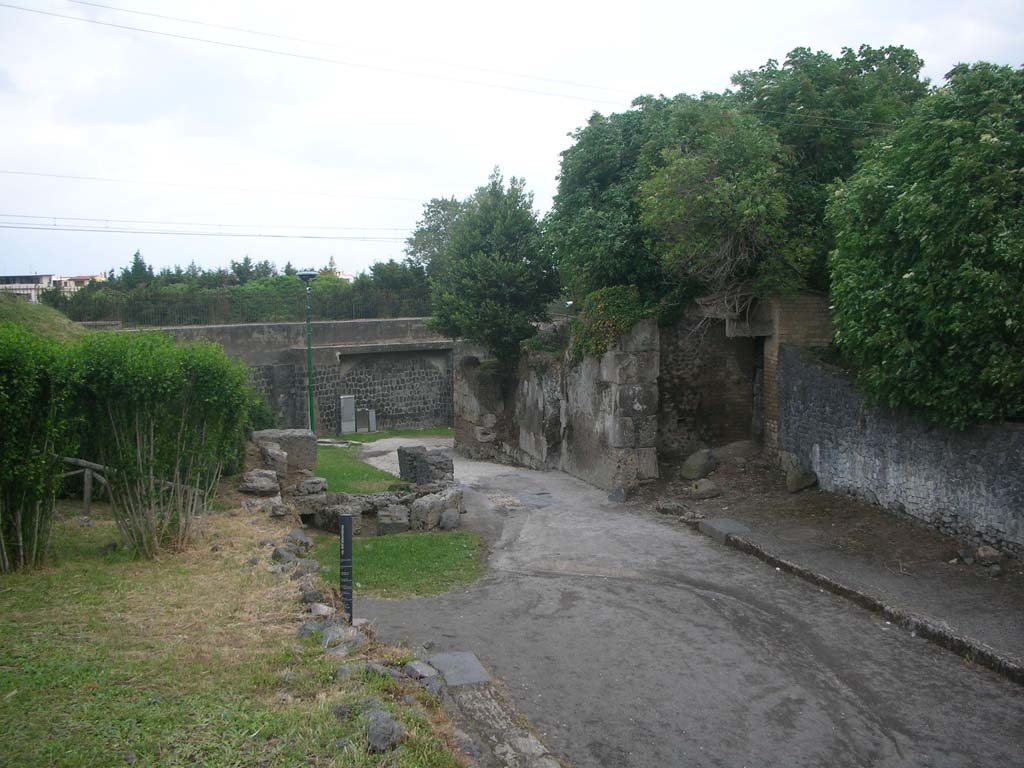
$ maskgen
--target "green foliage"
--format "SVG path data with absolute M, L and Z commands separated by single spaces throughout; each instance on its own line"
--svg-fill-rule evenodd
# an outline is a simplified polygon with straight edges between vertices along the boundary
M 211 344 L 177 345 L 164 334 L 113 333 L 88 335 L 72 351 L 76 372 L 75 401 L 83 417 L 83 431 L 94 454 L 86 457 L 110 467 L 108 479 L 114 513 L 124 536 L 142 555 L 152 556 L 164 548 L 181 549 L 191 542 L 195 517 L 202 511 L 221 474 L 225 459 L 234 459 L 245 436 L 253 395 L 247 383 L 248 373 L 240 363 L 230 360 L 219 346 Z
M 783 170 L 788 158 L 773 130 L 717 100 L 677 100 L 670 109 L 673 140 L 661 153 L 662 164 L 641 186 L 641 220 L 661 238 L 655 247 L 669 273 L 699 285 L 707 292 L 718 292 L 740 283 L 751 283 L 760 294 L 799 281 L 800 271 L 786 261 L 784 223 L 787 206 Z
M 41 304 L 31 304 L 21 298 L 6 292 L 0 292 L 0 323 L 8 322 L 15 323 L 46 337 L 57 340 L 66 341 L 82 336 L 86 331 L 52 308 Z
M 45 557 L 50 537 L 55 494 L 60 485 L 63 470 L 62 457 L 73 447 L 71 435 L 71 411 L 68 398 L 68 388 L 71 372 L 60 345 L 16 324 L 0 323 L 0 489 L 0 573 L 39 565 Z
M 465 209 L 452 228 L 450 243 L 444 253 L 444 268 L 431 277 L 434 327 L 448 335 L 482 343 L 504 367 L 511 368 L 518 358 L 521 342 L 535 332 L 533 324 L 546 319 L 547 303 L 559 294 L 558 280 L 553 266 L 540 247 L 540 236 L 531 194 L 526 192 L 523 181 L 512 176 L 507 187 L 499 171 L 495 170 L 488 182 L 466 201 Z
M 637 99 L 633 111 L 606 116 L 594 112 L 586 126 L 573 133 L 574 145 L 563 152 L 558 189 L 551 212 L 545 220 L 545 237 L 566 288 L 577 301 L 592 291 L 612 285 L 635 284 L 646 298 L 656 298 L 662 291 L 663 277 L 658 255 L 649 247 L 651 236 L 641 221 L 639 186 L 646 177 L 647 165 L 645 151 L 652 143 L 663 146 L 657 138 L 668 99 Z
M 51 290 L 42 296 L 45 302 L 77 321 L 115 320 L 130 325 L 161 326 L 250 322 L 300 321 L 305 320 L 305 287 L 289 264 L 280 276 L 269 262 L 254 263 L 247 256 L 240 262 L 231 262 L 231 269 L 203 271 L 197 267 L 166 269 L 155 275 L 137 253 L 136 263 L 122 271 L 122 276 L 103 282 L 93 282 L 70 296 Z M 375 264 L 350 282 L 330 272 L 321 272 L 311 284 L 311 304 L 314 318 L 320 320 L 378 317 L 421 316 L 429 314 L 429 289 L 423 267 L 410 261 L 398 262 L 392 260 Z
M 798 47 L 789 53 L 781 66 L 773 59 L 758 69 L 736 73 L 731 80 L 737 87 L 735 99 L 744 109 L 777 131 L 783 145 L 790 151 L 793 161 L 787 169 L 788 214 L 784 223 L 789 242 L 785 248 L 792 262 L 804 265 L 804 274 L 812 287 L 827 288 L 826 258 L 833 245 L 833 232 L 824 220 L 828 184 L 849 176 L 854 170 L 859 152 L 909 113 L 911 106 L 928 91 L 928 82 L 919 78 L 923 62 L 914 51 L 900 46 L 874 47 L 863 45 L 856 50 L 844 47 L 839 57 Z
M 653 316 L 653 309 L 641 299 L 639 290 L 634 286 L 611 286 L 594 292 L 587 296 L 582 304 L 580 315 L 572 319 L 572 361 L 577 362 L 586 356 L 600 357 L 623 334 L 630 330 L 639 320 Z
M 860 367 L 859 383 L 882 403 L 918 410 L 931 419 L 960 427 L 970 422 L 1024 417 L 1024 89 L 1024 70 L 980 64 L 956 67 L 948 76 L 948 84 L 918 103 L 911 117 L 891 136 L 870 148 L 854 176 L 837 188 L 828 213 L 836 234 L 836 249 L 832 257 L 834 315 L 837 344 Z
M 406 241 L 405 253 L 410 261 L 426 270 L 429 276 L 443 271 L 443 261 L 451 239 L 451 234 L 455 224 L 466 208 L 466 203 L 453 198 L 434 198 L 424 205 L 422 217 L 418 222 L 412 235 Z

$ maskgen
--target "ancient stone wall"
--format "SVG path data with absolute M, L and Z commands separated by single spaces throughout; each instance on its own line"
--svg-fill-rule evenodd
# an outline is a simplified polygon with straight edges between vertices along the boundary
M 378 429 L 412 428 L 452 426 L 452 399 L 451 342 L 429 329 L 426 318 L 312 322 L 314 416 L 318 433 L 333 434 L 337 426 L 338 395 L 355 395 L 357 408 L 375 409 Z M 250 369 L 250 381 L 270 406 L 279 427 L 308 427 L 305 337 L 305 323 L 257 323 L 215 326 L 193 326 L 165 329 L 181 341 L 205 340 L 220 344 L 227 354 L 243 361 Z
M 816 472 L 821 488 L 840 493 L 847 493 L 924 522 L 944 532 L 964 539 L 988 543 L 1022 555 L 1024 551 L 1024 423 L 977 426 L 961 433 L 921 422 L 913 416 L 870 405 L 842 371 L 816 360 L 813 353 L 783 344 L 777 355 L 778 405 L 778 447 L 781 454 Z
M 725 321 L 712 319 L 700 324 L 698 317 L 688 315 L 669 327 L 661 329 L 659 386 L 658 443 L 659 454 L 665 457 L 684 457 L 701 448 L 748 439 L 761 428 L 754 424 L 755 383 L 760 362 L 758 340 L 750 337 L 727 338 Z
M 486 359 L 479 350 L 457 346 L 454 383 L 456 448 L 467 455 L 544 469 L 561 469 L 606 490 L 624 492 L 645 480 L 657 478 L 658 328 L 653 320 L 643 321 L 618 340 L 602 358 L 587 358 L 573 366 L 565 354 L 529 353 L 521 362 L 514 381 L 503 383 L 489 372 Z

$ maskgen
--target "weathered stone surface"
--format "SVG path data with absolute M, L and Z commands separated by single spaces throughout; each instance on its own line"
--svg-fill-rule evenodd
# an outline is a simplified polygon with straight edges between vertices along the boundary
M 368 750 L 372 753 L 380 753 L 394 749 L 406 736 L 406 727 L 395 720 L 386 712 L 376 708 L 368 713 L 369 723 L 367 734 L 367 742 Z
M 359 630 L 339 623 L 334 623 L 324 629 L 321 645 L 325 650 L 342 645 L 348 646 L 353 650 L 358 648 L 365 644 L 365 638 Z
M 302 589 L 301 594 L 301 598 L 303 602 L 308 604 L 319 603 L 323 603 L 325 599 L 323 594 L 321 591 L 314 589 Z
M 453 530 L 459 527 L 461 523 L 461 515 L 456 509 L 447 509 L 443 511 L 439 521 L 439 529 L 446 531 Z
M 377 531 L 378 535 L 385 535 L 405 532 L 410 530 L 409 508 L 394 504 L 378 511 L 377 516 Z
M 474 654 L 470 652 L 448 652 L 435 655 L 427 660 L 430 665 L 440 672 L 449 688 L 464 685 L 470 685 L 490 681 L 490 676 Z
M 295 562 L 298 558 L 295 550 L 293 547 L 286 545 L 275 547 L 271 555 L 271 559 L 275 562 Z
M 322 603 L 316 602 L 309 605 L 311 615 L 321 617 L 326 617 L 331 616 L 335 613 L 335 609 L 332 607 Z
M 326 479 L 319 477 L 311 477 L 300 482 L 295 489 L 295 495 L 305 496 L 323 493 L 328 489 L 328 485 Z
M 711 449 L 702 449 L 695 452 L 689 456 L 680 468 L 679 474 L 682 478 L 688 480 L 698 480 L 707 477 L 718 465 L 718 460 L 714 453 Z
M 462 490 L 455 487 L 450 487 L 437 494 L 431 494 L 420 497 L 413 502 L 410 508 L 410 525 L 413 530 L 432 530 L 438 527 L 444 512 L 451 510 L 457 517 L 465 510 Z
M 422 446 L 402 446 L 398 450 L 400 477 L 405 482 L 416 484 L 424 484 L 451 481 L 455 475 L 451 457 L 443 450 L 428 450 Z
M 406 675 L 417 680 L 437 675 L 437 670 L 427 663 L 420 661 L 411 661 L 406 664 L 403 669 Z
M 278 495 L 280 490 L 276 474 L 273 470 L 259 469 L 253 469 L 244 474 L 238 487 L 239 492 L 260 496 L 273 496 Z
M 402 676 L 399 670 L 374 662 L 368 662 L 364 667 L 364 671 L 368 673 L 380 675 L 394 679 L 398 679 Z
M 789 469 L 786 474 L 786 488 L 789 493 L 795 493 L 807 488 L 811 487 L 817 484 L 817 477 L 814 472 L 795 466 Z
M 306 552 L 313 548 L 313 542 L 309 537 L 302 529 L 296 528 L 288 532 L 284 537 L 284 542 L 294 547 L 297 552 Z
M 691 496 L 696 499 L 709 499 L 719 496 L 721 492 L 718 486 L 712 480 L 704 478 L 694 482 L 690 489 Z
M 305 469 L 310 470 L 314 469 L 316 464 L 316 436 L 311 430 L 297 429 L 268 429 L 254 432 L 252 438 L 258 445 L 265 443 L 275 443 L 287 454 L 289 470 Z
M 981 565 L 986 566 L 993 566 L 1001 563 L 1005 555 L 997 549 L 988 545 L 980 545 L 977 549 L 974 554 L 975 561 Z
M 699 526 L 701 533 L 705 534 L 719 542 L 724 544 L 727 538 L 732 535 L 742 535 L 750 533 L 750 529 L 743 524 L 729 518 L 714 518 L 700 521 Z
M 291 574 L 291 579 L 298 579 L 310 574 L 320 571 L 320 563 L 314 559 L 299 559 L 295 561 L 295 567 Z
M 278 443 L 268 441 L 260 444 L 259 447 L 262 460 L 265 468 L 274 471 L 279 481 L 282 482 L 286 479 L 288 470 L 288 456 Z
M 278 493 L 274 495 L 244 499 L 242 503 L 243 510 L 275 516 L 275 511 L 280 507 L 285 507 L 285 514 L 287 514 L 287 508 L 284 504 L 281 495 Z
M 297 633 L 300 638 L 310 637 L 323 630 L 323 623 L 315 620 L 310 620 L 303 623 L 298 629 Z
M 397 450 L 399 465 L 399 476 L 404 482 L 416 483 L 418 462 L 426 458 L 426 448 L 423 446 L 401 446 Z

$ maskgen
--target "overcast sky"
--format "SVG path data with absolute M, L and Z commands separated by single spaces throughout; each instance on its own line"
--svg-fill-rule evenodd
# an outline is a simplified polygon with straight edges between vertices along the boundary
M 730 76 L 803 45 L 837 54 L 842 46 L 903 44 L 919 52 L 934 83 L 957 62 L 985 60 L 1018 66 L 1024 63 L 1024 4 L 1019 0 L 842 2 L 790 0 L 774 2 L 535 2 L 317 2 L 106 0 L 117 10 L 64 0 L 0 0 L 24 8 L 167 33 L 158 35 L 0 7 L 0 225 L 311 235 L 355 239 L 302 239 L 0 229 L 0 273 L 88 274 L 122 267 L 137 248 L 156 268 L 177 263 L 217 267 L 245 257 L 321 267 L 333 254 L 340 269 L 355 273 L 377 260 L 402 257 L 403 242 L 430 197 L 469 195 L 495 167 L 526 179 L 541 213 L 550 208 L 561 152 L 592 111 L 622 111 L 637 94 L 697 93 L 728 88 Z M 135 11 L 309 40 L 302 42 L 126 12 Z M 284 56 L 168 36 L 180 35 L 295 54 Z M 76 180 L 26 174 L 92 177 Z

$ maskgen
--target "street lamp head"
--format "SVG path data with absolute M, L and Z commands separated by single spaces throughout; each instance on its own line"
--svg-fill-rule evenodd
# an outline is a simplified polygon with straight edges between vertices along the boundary
M 317 277 L 317 272 L 310 270 L 306 270 L 297 272 L 297 276 L 306 284 L 310 283 L 313 279 Z

